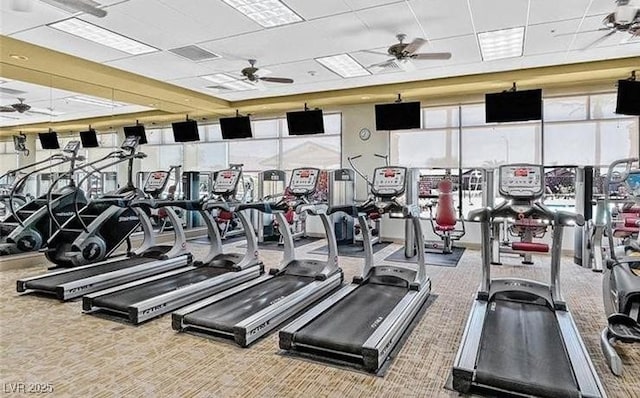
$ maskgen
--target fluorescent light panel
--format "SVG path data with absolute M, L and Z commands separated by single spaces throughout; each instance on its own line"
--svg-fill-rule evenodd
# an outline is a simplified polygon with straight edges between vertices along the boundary
M 279 0 L 222 0 L 227 4 L 245 15 L 262 26 L 267 28 L 299 22 L 303 20 L 299 15 L 294 12 Z
M 257 89 L 256 85 L 251 83 L 247 81 L 241 80 L 233 76 L 226 74 L 216 74 L 212 75 L 200 76 L 203 78 L 227 89 L 240 91 L 245 90 L 253 90 Z
M 65 100 L 87 104 L 97 106 L 110 108 L 127 106 L 127 104 L 121 102 L 105 100 L 100 98 L 85 96 L 73 96 L 65 98 Z
M 76 18 L 72 18 L 49 24 L 49 27 L 68 33 L 99 44 L 104 45 L 129 54 L 136 55 L 144 54 L 158 51 L 158 49 L 103 28 Z
M 519 57 L 523 55 L 524 27 L 512 28 L 478 33 L 478 38 L 482 55 L 484 61 L 494 60 L 515 57 Z
M 315 60 L 330 70 L 344 78 L 372 75 L 371 73 L 361 65 L 353 58 L 348 54 L 341 54 L 339 55 L 331 56 L 327 57 L 315 58 Z

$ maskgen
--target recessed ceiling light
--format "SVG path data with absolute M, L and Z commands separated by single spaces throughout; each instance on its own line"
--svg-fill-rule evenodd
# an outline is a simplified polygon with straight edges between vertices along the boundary
M 223 0 L 224 2 L 245 15 L 257 23 L 264 27 L 273 27 L 303 21 L 303 19 L 279 0 Z
M 371 98 L 368 96 L 362 96 L 361 99 L 366 100 Z
M 330 70 L 344 78 L 372 75 L 368 70 L 367 70 L 348 54 L 341 54 L 339 55 L 331 56 L 327 57 L 315 58 L 315 60 Z
M 91 105 L 111 108 L 116 107 L 120 107 L 127 106 L 127 104 L 119 102 L 106 100 L 99 98 L 87 96 L 74 96 L 65 98 L 66 101 L 70 101 L 88 104 Z
M 134 55 L 144 54 L 159 51 L 158 49 L 103 28 L 76 18 L 71 18 L 64 20 L 46 25 L 47 26 L 82 38 L 103 45 Z
M 23 61 L 28 61 L 29 59 L 28 57 L 23 55 L 17 54 L 9 54 L 10 58 Z
M 257 89 L 256 85 L 227 74 L 215 74 L 213 75 L 209 75 L 201 76 L 202 78 L 217 84 L 219 86 L 224 89 L 241 91 L 246 90 L 253 90 Z
M 482 55 L 484 61 L 494 60 L 515 57 L 519 57 L 523 55 L 524 27 L 512 28 L 478 33 L 478 38 Z

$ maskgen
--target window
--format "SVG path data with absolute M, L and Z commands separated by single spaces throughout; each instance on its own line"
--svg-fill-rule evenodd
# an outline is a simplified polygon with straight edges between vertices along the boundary
M 541 129 L 539 123 L 510 123 L 493 126 L 462 128 L 462 157 L 461 166 L 465 168 L 488 167 L 496 167 L 503 164 L 514 163 L 541 163 Z
M 299 167 L 317 167 L 323 169 L 335 169 L 339 168 L 341 163 L 340 154 L 340 136 L 315 136 L 311 137 L 286 139 L 282 143 L 282 151 L 281 168 L 288 171 L 292 170 Z
M 588 100 L 588 96 L 577 96 L 575 97 L 548 98 L 543 100 L 544 108 L 543 117 L 545 122 L 556 121 L 579 120 L 587 120 Z
M 390 160 L 392 164 L 399 164 L 408 167 L 445 167 L 458 168 L 459 138 L 458 130 L 449 129 L 447 130 L 427 130 L 407 132 L 391 132 Z
M 249 171 L 259 171 L 278 168 L 280 159 L 279 150 L 279 140 L 260 140 L 258 141 L 248 140 L 246 141 L 228 142 L 229 148 L 229 162 L 244 164 L 243 169 Z

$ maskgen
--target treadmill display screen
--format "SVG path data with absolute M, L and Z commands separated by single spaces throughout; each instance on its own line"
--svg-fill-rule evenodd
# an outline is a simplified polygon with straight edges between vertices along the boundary
M 407 169 L 403 167 L 381 167 L 375 169 L 374 173 L 373 184 L 371 189 L 373 194 L 379 196 L 388 197 L 401 195 L 404 192 L 406 183 L 406 175 Z
M 65 146 L 63 150 L 63 152 L 76 154 L 80 147 L 80 141 L 69 141 Z
M 543 194 L 544 186 L 544 182 L 542 166 L 536 165 L 526 165 L 506 165 L 500 167 L 500 180 L 499 184 L 500 190 L 500 194 L 506 197 L 513 198 L 529 198 L 534 199 L 539 197 Z
M 144 187 L 144 191 L 148 193 L 157 192 L 161 190 L 164 186 L 167 179 L 170 174 L 164 171 L 157 171 L 155 172 L 150 172 Z
M 316 188 L 320 170 L 315 168 L 302 168 L 293 170 L 291 178 L 289 185 L 289 190 L 295 195 L 309 195 L 314 193 Z
M 227 170 L 222 170 L 218 172 L 214 184 L 212 191 L 213 193 L 218 195 L 222 194 L 231 193 L 235 191 L 240 177 L 241 172 L 239 170 L 229 169 Z

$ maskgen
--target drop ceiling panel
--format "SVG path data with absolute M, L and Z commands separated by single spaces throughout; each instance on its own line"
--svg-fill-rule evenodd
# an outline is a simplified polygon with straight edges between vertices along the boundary
M 599 14 L 607 14 L 615 11 L 616 5 L 615 0 L 594 0 L 588 10 L 587 15 L 591 16 Z
M 368 9 L 355 12 L 355 14 L 365 26 L 365 31 L 353 33 L 359 34 L 368 33 L 374 33 L 379 36 L 383 36 L 387 38 L 385 42 L 378 43 L 378 45 L 389 45 L 393 44 L 397 41 L 395 37 L 398 33 L 403 33 L 407 35 L 407 40 L 411 40 L 416 37 L 421 37 L 422 33 L 420 26 L 417 22 L 406 2 L 401 2 Z
M 109 14 L 104 18 L 98 18 L 91 16 L 82 17 L 87 21 L 152 46 L 162 49 L 167 49 L 182 46 L 257 29 L 258 26 L 220 1 L 210 2 L 208 6 L 201 2 L 194 2 L 184 9 L 181 4 L 190 2 L 180 2 L 180 7 L 174 3 L 170 5 L 154 0 L 135 0 L 122 3 L 109 8 Z M 198 10 L 197 6 L 203 6 Z
M 314 19 L 328 16 L 343 13 L 350 12 L 351 8 L 342 0 L 324 0 L 320 1 L 298 0 L 286 0 L 286 5 L 306 20 Z
M 138 56 L 125 58 L 106 63 L 109 65 L 121 69 L 140 74 L 163 81 L 191 76 L 195 76 L 213 73 L 214 69 L 206 66 L 213 64 L 212 62 L 204 63 L 199 63 L 188 60 L 169 52 L 158 52 Z
M 93 61 L 100 62 L 130 56 L 127 53 L 104 46 L 52 28 L 45 26 L 11 35 L 11 37 L 45 47 Z
M 0 14 L 0 33 L 4 35 L 10 35 L 19 31 L 43 25 L 69 16 L 69 14 L 45 3 L 36 1 L 31 12 L 24 12 L 14 11 L 11 7 L 12 1 L 1 1 Z
M 477 32 L 482 32 L 522 26 L 526 24 L 528 0 L 474 0 L 470 2 L 474 21 Z
M 578 28 L 581 19 L 574 19 L 566 21 L 547 23 L 543 24 L 531 25 L 526 29 L 526 33 L 524 54 L 528 56 L 537 54 L 557 52 L 560 51 L 565 52 L 568 48 L 573 38 L 573 34 Z
M 344 14 L 307 22 L 294 24 L 233 37 L 199 44 L 203 48 L 216 53 L 228 54 L 240 59 L 256 58 L 263 65 L 277 64 L 298 61 L 328 55 L 332 55 L 357 49 L 375 47 L 380 45 L 375 41 L 384 39 L 385 35 L 368 34 L 364 26 L 351 12 L 350 14 Z M 357 31 L 361 34 L 346 35 L 343 31 Z
M 344 2 L 350 6 L 354 10 L 376 7 L 382 5 L 394 3 L 401 3 L 405 0 L 344 0 Z
M 427 35 L 426 39 L 435 39 L 448 37 L 465 35 L 474 33 L 470 15 L 466 0 L 433 0 L 429 1 L 417 0 L 411 0 L 409 1 Z
M 558 0 L 533 0 L 531 3 L 529 22 L 530 25 L 535 24 L 572 19 L 581 18 L 586 10 L 591 0 L 562 0 L 562 7 L 558 7 Z M 610 5 L 614 4 L 612 1 Z

